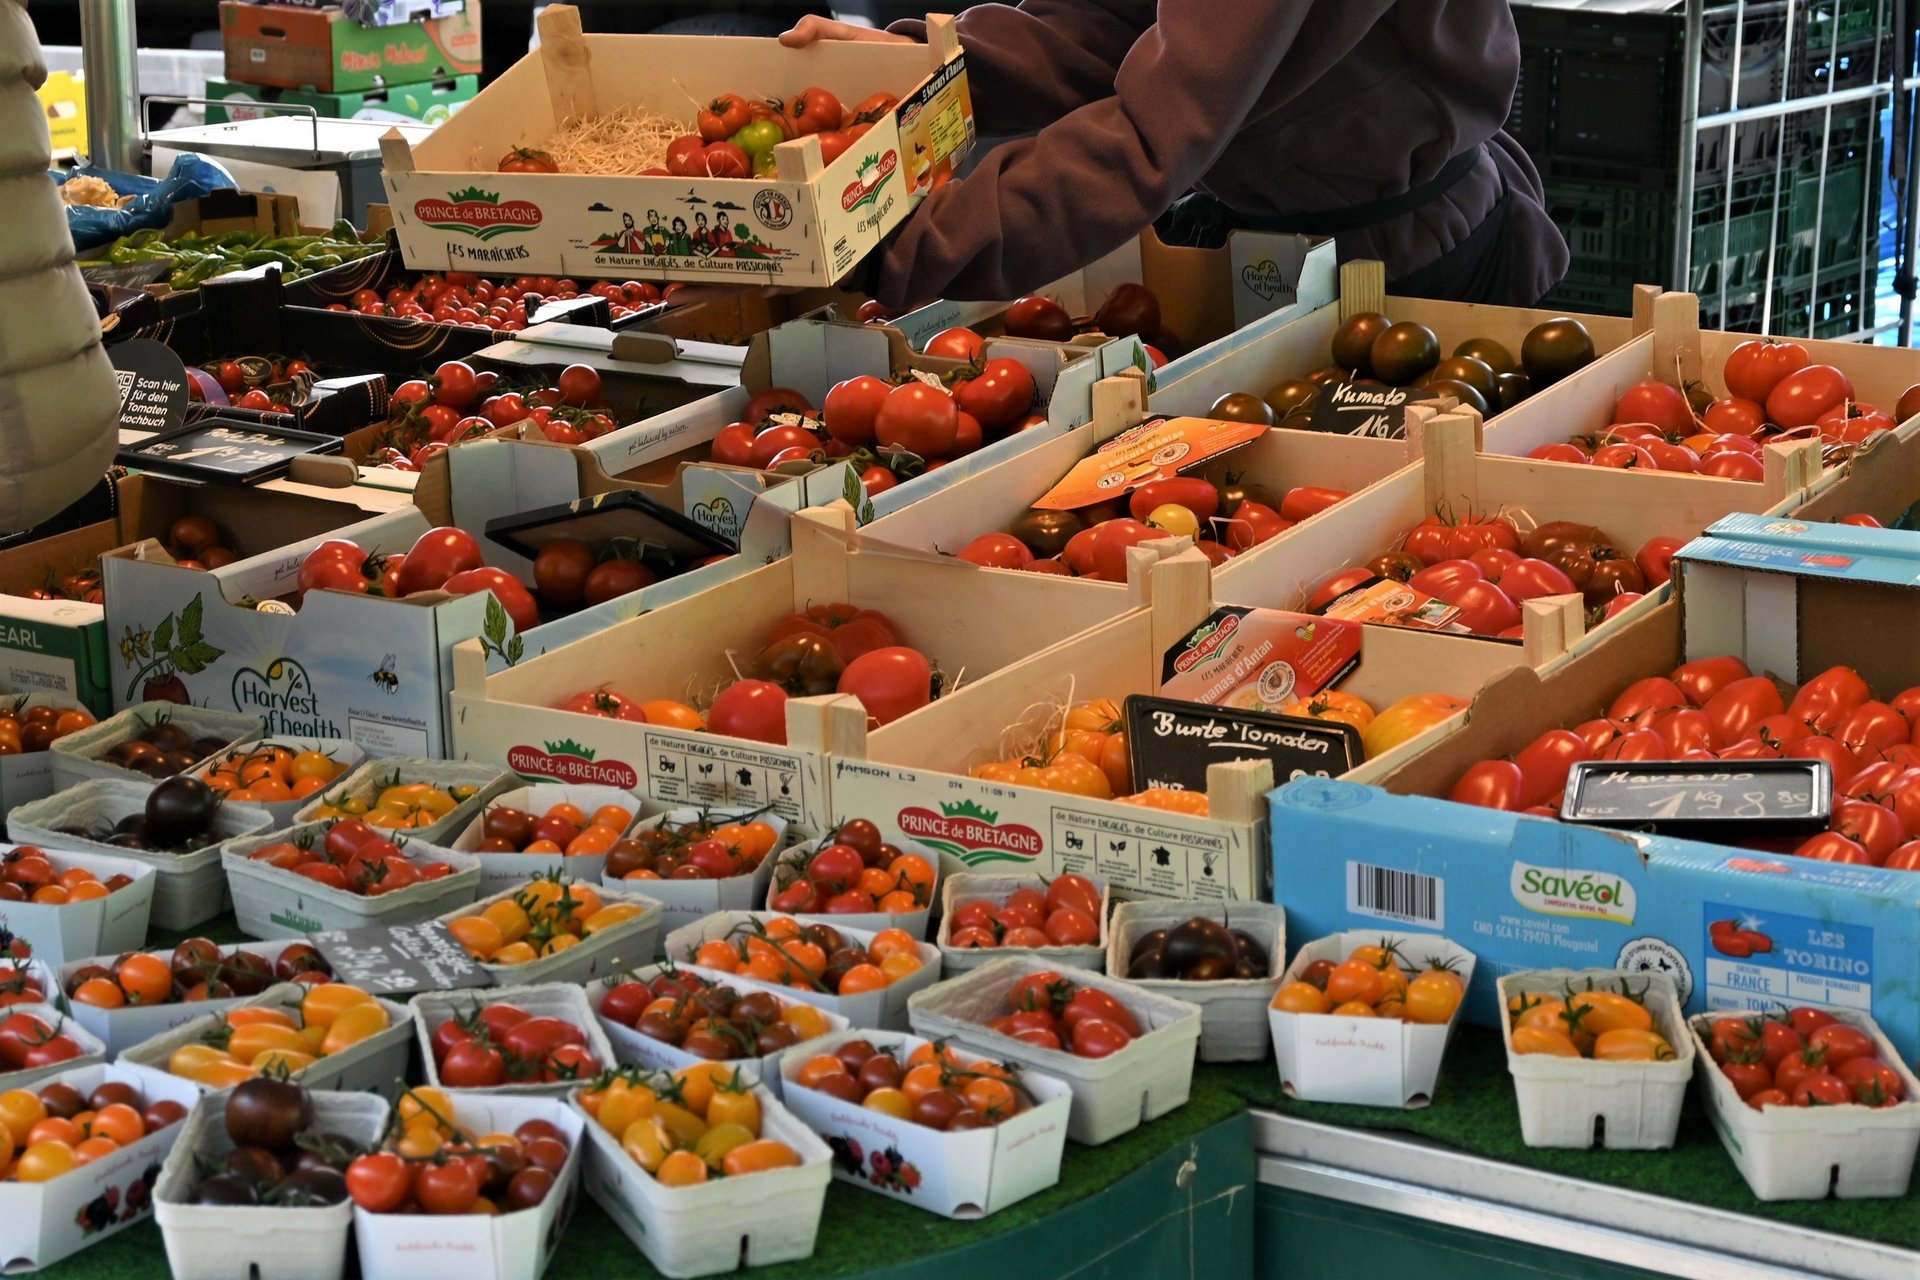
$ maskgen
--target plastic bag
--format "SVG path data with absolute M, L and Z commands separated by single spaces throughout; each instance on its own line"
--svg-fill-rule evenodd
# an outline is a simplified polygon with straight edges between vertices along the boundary
M 53 180 L 62 186 L 70 176 L 92 176 L 103 180 L 120 195 L 136 197 L 120 209 L 89 206 L 67 206 L 68 219 L 76 249 L 82 251 L 103 245 L 144 228 L 162 228 L 168 223 L 172 204 L 199 198 L 214 190 L 238 187 L 232 176 L 215 161 L 199 154 L 179 155 L 164 180 L 81 165 L 70 172 L 54 171 Z

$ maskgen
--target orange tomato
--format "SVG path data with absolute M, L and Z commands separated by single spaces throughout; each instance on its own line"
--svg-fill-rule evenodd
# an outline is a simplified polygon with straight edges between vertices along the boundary
M 1297 1014 L 1325 1014 L 1331 1006 L 1326 993 L 1306 982 L 1294 982 L 1286 985 L 1276 992 L 1270 1003 L 1271 1008 L 1285 1012 Z
M 858 964 L 848 969 L 841 979 L 838 994 L 847 995 L 868 991 L 881 989 L 890 984 L 883 969 L 871 964 Z
M 1582 1056 L 1579 1049 L 1565 1033 L 1540 1027 L 1520 1026 L 1513 1031 L 1512 1046 L 1514 1051 L 1521 1055 L 1540 1054 L 1577 1058 Z
M 1362 959 L 1348 959 L 1335 966 L 1328 979 L 1325 993 L 1330 1003 L 1337 1006 L 1356 1001 L 1371 1006 L 1387 996 L 1387 981 L 1381 968 Z
M 727 1176 L 736 1176 L 773 1169 L 800 1166 L 801 1160 L 797 1153 L 784 1143 L 774 1140 L 756 1140 L 731 1149 L 723 1156 L 722 1169 Z

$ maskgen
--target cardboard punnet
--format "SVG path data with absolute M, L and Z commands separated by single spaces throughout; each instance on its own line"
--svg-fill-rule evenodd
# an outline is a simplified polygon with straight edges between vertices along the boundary
M 564 980 L 534 985 L 503 986 L 474 991 L 434 991 L 421 993 L 413 1000 L 417 1045 L 428 1085 L 457 1092 L 468 1092 L 460 1086 L 442 1085 L 433 1047 L 433 1032 L 443 1023 L 470 1014 L 485 1005 L 513 1004 L 535 1017 L 560 1019 L 582 1030 L 586 1041 L 585 1047 L 602 1067 L 612 1067 L 616 1055 L 581 987 Z M 511 1081 L 482 1090 L 491 1095 L 508 1097 L 561 1096 L 579 1086 L 577 1080 L 561 1080 L 543 1083 L 536 1080 Z
M 219 870 L 220 842 L 265 831 L 273 821 L 265 811 L 240 802 L 223 803 L 216 811 L 203 846 L 180 854 L 126 848 L 83 837 L 61 834 L 57 827 L 77 826 L 90 831 L 111 832 L 121 820 L 144 812 L 146 799 L 155 784 L 145 779 L 116 780 L 92 779 L 15 810 L 9 817 L 9 833 L 19 840 L 53 850 L 97 854 L 140 863 L 156 871 L 149 923 L 160 929 L 186 929 L 219 915 L 226 906 L 225 888 Z
M 453 1094 L 454 1122 L 474 1133 L 512 1131 L 531 1120 L 544 1120 L 560 1128 L 570 1153 L 543 1201 L 532 1208 L 496 1215 L 376 1214 L 354 1207 L 354 1240 L 361 1275 L 367 1280 L 445 1280 L 450 1258 L 459 1258 L 461 1274 L 472 1280 L 539 1280 L 561 1242 L 577 1201 L 577 1190 L 586 1162 L 585 1129 L 595 1127 L 558 1099 L 501 1094 Z
M 135 1191 L 135 1184 L 148 1188 L 182 1133 L 181 1123 L 145 1135 L 137 1142 L 47 1182 L 0 1181 L 0 1219 L 7 1223 L 6 1243 L 0 1246 L 0 1266 L 9 1274 L 48 1267 L 147 1218 L 153 1201 Z M 87 1094 L 103 1083 L 128 1084 L 139 1090 L 146 1104 L 170 1100 L 191 1108 L 199 1090 L 188 1081 L 171 1078 L 155 1080 L 115 1063 L 64 1068 L 54 1077 Z
M 720 880 L 679 880 L 669 879 L 625 881 L 603 873 L 602 883 L 607 887 L 638 887 L 663 905 L 661 938 L 718 911 L 755 911 L 765 902 L 776 853 L 786 844 L 788 823 L 780 814 L 753 808 L 723 806 L 706 808 L 676 807 L 636 823 L 634 833 L 660 824 L 683 829 L 705 817 L 716 822 L 763 820 L 775 829 L 775 846 L 752 872 Z
M 62 784 L 56 776 L 56 757 L 50 748 L 40 750 L 20 751 L 0 757 L 0 820 L 13 807 L 47 797 Z M 0 705 L 17 717 L 35 707 L 50 707 L 63 711 L 76 708 L 77 702 L 64 696 L 41 693 L 0 695 Z M 0 630 L 7 625 L 0 621 Z
M 652 960 L 656 954 L 663 913 L 658 902 L 644 893 L 645 886 L 636 883 L 615 888 L 597 888 L 604 906 L 623 904 L 640 908 L 637 915 L 601 928 L 569 948 L 517 965 L 480 963 L 499 985 L 584 984 L 601 975 L 621 973 Z M 513 902 L 526 886 L 525 882 L 490 893 L 484 892 L 470 905 L 454 909 L 439 917 L 444 922 L 480 914 L 493 902 Z
M 1156 413 L 1201 415 L 1216 398 L 1230 392 L 1262 393 L 1281 381 L 1302 377 L 1331 363 L 1330 341 L 1342 323 L 1356 314 L 1371 311 L 1387 315 L 1391 320 L 1423 323 L 1437 333 L 1444 353 L 1470 338 L 1492 338 L 1518 357 L 1526 332 L 1561 313 L 1481 304 L 1467 304 L 1385 296 L 1384 270 L 1378 262 L 1348 262 L 1339 269 L 1339 294 L 1301 316 L 1294 308 L 1283 322 L 1267 321 L 1238 333 L 1161 370 L 1150 405 Z M 1628 342 L 1637 330 L 1635 321 L 1623 317 L 1580 316 L 1600 352 L 1609 352 Z
M 108 1056 L 104 1042 L 71 1019 L 50 1000 L 58 997 L 49 991 L 49 1002 L 30 1001 L 8 1006 L 9 1015 L 28 1015 L 72 1039 L 80 1051 L 74 1058 L 43 1066 L 0 1071 L 0 1092 L 26 1088 L 37 1088 L 50 1078 L 72 1069 L 104 1062 Z
M 1517 668 L 1481 691 L 1458 733 L 1378 779 L 1386 791 L 1304 778 L 1270 796 L 1277 886 L 1297 935 L 1368 926 L 1384 920 L 1470 938 L 1487 971 L 1469 992 L 1468 1017 L 1483 1025 L 1498 1025 L 1493 972 L 1583 964 L 1673 975 L 1687 1010 L 1765 1010 L 1787 1001 L 1870 1012 L 1904 1053 L 1920 1052 L 1920 1013 L 1905 996 L 1920 978 L 1920 878 L 1903 871 L 1839 864 L 1676 838 L 1583 827 L 1436 800 L 1473 761 L 1515 753 L 1544 730 L 1587 720 L 1636 678 L 1667 673 L 1684 660 L 1719 654 L 1741 656 L 1753 669 L 1796 684 L 1837 663 L 1852 666 L 1882 695 L 1920 680 L 1908 649 L 1869 643 L 1864 637 L 1904 634 L 1920 620 L 1912 562 L 1715 536 L 1694 541 L 1675 558 L 1679 600 L 1603 635 L 1593 647 L 1541 672 Z M 1712 945 L 1712 925 L 1730 919 L 1774 939 L 1771 951 L 1736 958 Z M 1880 532 L 1831 526 L 1799 526 L 1822 538 Z M 1816 618 L 1852 619 L 1845 629 L 1816 625 Z
M 625 973 L 609 974 L 603 979 L 585 984 L 587 999 L 620 1064 L 634 1064 L 651 1071 L 674 1072 L 703 1060 L 697 1056 L 613 1019 L 603 1011 L 609 990 L 628 981 L 647 983 L 671 969 L 664 965 L 650 965 Z M 784 1086 L 778 1064 L 789 1055 L 802 1062 L 813 1052 L 826 1052 L 824 1038 L 817 1037 L 774 1052 L 736 1060 L 742 1074 L 766 1086 L 776 1098 L 784 1096 Z M 845 1032 L 851 1024 L 845 1016 L 822 1008 L 819 1012 L 833 1033 Z M 742 995 L 760 992 L 763 988 L 734 984 L 729 974 L 720 974 L 711 980 Z M 783 1009 L 804 1002 L 774 997 Z
M 1904 1101 L 1883 1108 L 1857 1105 L 1798 1107 L 1773 1105 L 1757 1110 L 1742 1100 L 1727 1077 L 1711 1059 L 1708 1048 L 1712 1020 L 1704 1015 L 1690 1020 L 1687 1029 L 1701 1067 L 1698 1076 L 1707 1115 L 1726 1150 L 1756 1197 L 1764 1201 L 1878 1198 L 1898 1198 L 1906 1195 L 1920 1142 L 1920 1081 L 1872 1018 L 1856 1010 L 1832 1010 L 1837 1019 L 1870 1035 L 1881 1061 L 1897 1074 L 1905 1090 Z
M 233 997 L 190 1002 L 176 999 L 157 1004 L 127 1004 L 114 1008 L 104 1008 L 69 999 L 68 1008 L 73 1019 L 104 1042 L 111 1057 L 208 1013 L 222 1012 L 246 1002 L 246 997 Z M 88 958 L 70 960 L 60 966 L 56 977 L 61 991 L 65 991 L 71 976 L 84 966 L 97 964 L 111 969 L 125 950 L 102 949 Z M 271 965 L 289 945 L 283 942 L 255 943 L 232 944 L 220 950 L 227 956 L 243 951 L 262 957 Z M 162 960 L 171 959 L 171 949 L 145 953 Z
M 725 388 L 690 404 L 639 421 L 581 446 L 600 459 L 608 473 L 634 479 L 649 479 L 678 462 L 705 460 L 714 437 L 726 426 L 742 419 L 753 396 L 772 387 L 784 387 L 800 393 L 818 408 L 836 383 L 862 375 L 895 378 L 914 372 L 948 374 L 963 367 L 964 361 L 915 355 L 897 331 L 888 328 L 802 318 L 752 336 L 735 375 L 730 365 Z M 780 474 L 805 475 L 811 492 L 847 497 L 862 509 L 862 520 L 877 519 L 951 488 L 1001 462 L 1033 452 L 1052 436 L 1069 432 L 1094 418 L 1094 382 L 1134 366 L 1139 347 L 1130 341 L 1089 348 L 997 338 L 984 345 L 984 359 L 1016 359 L 1035 379 L 1035 409 L 1046 417 L 1046 426 L 1008 435 L 939 468 L 903 482 L 872 499 L 870 516 L 863 496 L 848 488 L 849 465 L 833 462 L 821 467 L 792 463 Z M 615 335 L 613 348 L 640 351 L 648 335 Z M 706 349 L 680 343 L 685 359 L 702 358 Z M 737 358 L 737 348 L 721 348 Z
M 623 807 L 630 815 L 620 832 L 624 836 L 643 806 L 637 798 L 622 789 L 602 786 L 544 783 L 494 791 L 479 811 L 468 818 L 448 844 L 454 850 L 474 856 L 482 868 L 481 893 L 483 897 L 523 884 L 533 876 L 559 871 L 578 881 L 598 881 L 604 872 L 605 854 L 593 854 L 481 852 L 487 814 L 497 809 L 516 809 L 540 818 L 556 805 L 572 804 L 590 816 L 605 806 Z
M 975 139 L 964 59 L 950 18 L 929 21 L 929 44 L 828 43 L 797 53 L 770 39 L 731 39 L 722 57 L 709 37 L 583 34 L 577 9 L 554 4 L 539 16 L 541 47 L 495 78 L 466 108 L 413 148 L 392 132 L 383 142 L 383 176 L 409 266 L 472 271 L 502 266 L 520 272 L 830 286 L 845 276 L 932 188 L 947 181 Z M 705 101 L 750 82 L 758 93 L 789 97 L 820 83 L 851 104 L 876 91 L 902 99 L 836 160 L 824 164 L 817 139 L 801 138 L 774 148 L 776 172 L 771 178 L 736 179 L 500 173 L 499 157 L 512 147 L 542 147 L 565 121 L 627 109 L 684 118 L 691 102 Z M 702 214 L 716 215 L 711 232 Z
M 1073 1090 L 1066 1136 L 1088 1146 L 1106 1142 L 1185 1103 L 1189 1097 L 1201 1019 L 1200 1009 L 1190 1003 L 1145 991 L 1134 984 L 1088 972 L 1076 972 L 1070 977 L 1077 987 L 1102 990 L 1122 1003 L 1141 1026 L 1141 1035 L 1103 1059 L 1084 1059 L 1064 1050 L 1041 1047 L 989 1030 L 985 1022 L 1010 1010 L 1008 995 L 1018 978 L 1048 969 L 1045 961 L 1030 957 L 1009 956 L 915 995 L 908 1001 L 912 1032 L 918 1037 L 947 1040 L 994 1060 L 1014 1063 L 1067 1082 Z
M 1431 1025 L 1371 1017 L 1343 1017 L 1332 1014 L 1298 1014 L 1270 1008 L 1268 1014 L 1282 1088 L 1293 1098 L 1394 1108 L 1428 1106 L 1446 1049 L 1463 1015 L 1458 1006 L 1447 1023 Z M 1296 981 L 1307 965 L 1323 958 L 1337 963 L 1361 945 L 1391 944 L 1416 967 L 1433 958 L 1445 962 L 1470 983 L 1476 967 L 1475 954 L 1441 936 L 1355 931 L 1321 938 L 1300 948 L 1282 980 L 1282 985 Z
M 366 27 L 337 8 L 314 9 L 296 6 L 222 0 L 219 15 L 228 81 L 337 93 L 479 74 L 481 70 L 481 0 L 468 0 L 459 12 L 386 26 Z
M 1539 446 L 1604 428 L 1614 420 L 1614 410 L 1621 394 L 1642 381 L 1657 380 L 1670 384 L 1703 381 L 1717 394 L 1724 386 L 1722 373 L 1728 356 L 1739 345 L 1756 340 L 1753 335 L 1700 330 L 1698 297 L 1687 293 L 1664 293 L 1652 302 L 1650 326 L 1586 368 L 1555 384 L 1551 395 L 1523 403 L 1488 426 L 1486 446 L 1500 453 L 1522 455 Z M 1835 365 L 1849 376 L 1857 402 L 1879 405 L 1891 414 L 1904 391 L 1915 382 L 1911 357 L 1896 348 L 1882 348 L 1857 343 L 1800 339 L 1814 363 Z M 1768 486 L 1774 486 L 1774 463 L 1768 462 Z M 1802 487 L 1818 474 L 1818 469 L 1797 481 Z M 1577 467 L 1583 464 L 1553 463 L 1554 467 Z M 1721 484 L 1746 483 L 1722 479 Z
M 1075 318 L 1091 318 L 1119 283 L 1144 284 L 1160 302 L 1163 328 L 1187 348 L 1154 374 L 1163 386 L 1207 365 L 1233 348 L 1322 308 L 1337 298 L 1335 242 L 1301 235 L 1235 231 L 1221 249 L 1202 249 L 1166 245 L 1151 227 L 1113 252 L 1033 292 L 1058 302 Z M 983 334 L 1003 333 L 1008 301 L 967 303 L 940 299 L 889 322 L 903 331 L 917 350 L 943 329 L 963 325 Z M 1158 341 L 1163 335 L 1145 335 L 1145 341 Z
M 1018 1084 L 1028 1093 L 1029 1108 L 990 1127 L 951 1133 L 893 1117 L 800 1085 L 796 1079 L 806 1055 L 791 1054 L 781 1067 L 784 1105 L 824 1138 L 833 1153 L 833 1177 L 948 1218 L 975 1221 L 1057 1183 L 1073 1092 L 1066 1082 L 1031 1070 L 1018 1073 Z M 908 1054 L 933 1042 L 904 1032 L 845 1032 L 813 1042 L 814 1051 L 827 1054 L 850 1040 L 861 1039 L 904 1062 Z
M 235 751 L 241 753 L 264 750 L 276 746 L 284 747 L 297 753 L 318 752 L 327 756 L 349 773 L 365 760 L 365 752 L 356 744 L 346 739 L 264 735 L 256 732 L 236 745 Z M 295 815 L 306 803 L 302 797 L 285 800 L 253 802 L 273 816 L 276 825 L 291 825 L 295 820 Z M 192 772 L 194 776 L 204 779 L 226 758 L 222 752 L 199 763 Z
M 228 748 L 259 730 L 254 717 L 167 701 L 151 701 L 135 704 L 87 728 L 56 741 L 49 750 L 54 786 L 63 789 L 94 778 L 149 784 L 155 780 L 142 773 L 116 765 L 105 757 L 113 747 L 136 738 L 144 731 L 162 722 L 174 724 L 193 740 L 218 739 Z M 195 754 L 195 766 L 185 772 L 196 772 L 205 762 L 205 752 Z
M 571 450 L 479 440 L 445 453 L 453 500 L 448 511 L 429 514 L 413 504 L 373 516 L 340 506 L 352 523 L 332 518 L 334 504 L 315 504 L 329 513 L 287 544 L 208 574 L 176 567 L 156 546 L 127 549 L 108 558 L 109 624 L 157 636 L 162 622 L 172 618 L 171 641 L 191 619 L 200 647 L 190 688 L 199 702 L 253 713 L 269 732 L 352 739 L 372 756 L 445 756 L 450 750 L 447 695 L 453 686 L 454 646 L 471 638 L 496 669 L 660 602 L 699 590 L 784 547 L 783 505 L 799 496 L 736 481 L 725 474 L 691 466 L 663 485 L 637 486 L 609 480 Z M 488 562 L 530 580 L 531 564 L 483 535 L 488 520 L 622 488 L 636 488 L 686 513 L 722 511 L 726 532 L 751 551 L 515 635 L 505 612 L 487 594 L 395 600 L 339 591 L 308 592 L 296 614 L 263 613 L 239 601 L 280 597 L 295 591 L 300 562 L 327 535 L 354 542 L 373 553 L 404 553 L 433 522 L 458 524 L 475 535 Z M 378 636 L 380 644 L 342 646 L 342 635 Z M 144 677 L 136 672 L 133 685 L 114 689 L 130 702 Z M 168 656 L 157 651 L 140 662 L 161 671 Z M 281 494 L 254 495 L 279 509 Z M 353 487 L 338 492 L 357 496 L 377 491 Z
M 390 1019 L 388 1027 L 349 1047 L 323 1057 L 293 1075 L 292 1080 L 310 1089 L 376 1093 L 392 1102 L 402 1090 L 415 1018 L 413 1006 L 375 997 Z M 210 1013 L 173 1028 L 121 1053 L 117 1063 L 136 1069 L 145 1080 L 174 1080 L 167 1067 L 174 1050 L 196 1043 L 225 1025 L 225 1013 Z M 278 983 L 240 1003 L 249 1007 L 287 1007 L 300 1004 L 309 988 L 296 983 Z M 201 1092 L 214 1091 L 197 1083 L 190 1086 Z
M 618 1141 L 583 1111 L 576 1093 L 568 1102 L 585 1129 L 587 1192 L 660 1273 L 673 1278 L 707 1276 L 811 1256 L 830 1176 L 830 1151 L 816 1134 L 783 1106 L 764 1084 L 751 1087 L 762 1108 L 762 1137 L 783 1142 L 799 1156 L 801 1164 L 685 1186 L 667 1187 L 641 1168 Z
M 1686 1091 L 1697 1057 L 1673 979 L 1660 972 L 1636 974 L 1614 969 L 1554 969 L 1505 973 L 1496 980 L 1508 1069 L 1513 1077 L 1524 1143 L 1534 1147 L 1629 1150 L 1665 1149 L 1673 1146 Z M 1612 1061 L 1514 1052 L 1512 1001 L 1533 994 L 1564 1000 L 1572 992 L 1597 989 L 1638 997 L 1652 1015 L 1654 1028 L 1674 1051 L 1667 1061 Z M 1705 1070 L 1718 1071 L 1709 1060 Z
M 175 1280 L 223 1280 L 235 1274 L 299 1274 L 315 1280 L 341 1280 L 354 1209 L 351 1199 L 327 1206 L 209 1206 L 193 1204 L 193 1194 L 207 1169 L 235 1149 L 225 1125 L 225 1109 L 231 1090 L 201 1095 L 180 1128 L 179 1139 L 154 1184 L 155 1217 L 166 1246 L 168 1269 Z M 311 1095 L 316 1128 L 371 1148 L 377 1145 L 387 1125 L 389 1105 L 380 1097 L 351 1093 L 318 1092 Z
M 464 758 L 504 762 L 522 776 L 617 785 L 658 803 L 770 806 L 804 834 L 823 832 L 840 816 L 828 794 L 826 755 L 847 735 L 864 731 L 866 717 L 855 702 L 797 698 L 787 703 L 787 744 L 778 745 L 572 713 L 558 707 L 584 687 L 606 686 L 635 697 L 667 697 L 701 702 L 737 676 L 736 662 L 756 651 L 768 629 L 785 614 L 829 601 L 883 610 L 907 644 L 918 644 L 938 670 L 978 681 L 1064 635 L 1071 635 L 1117 611 L 1124 598 L 1100 593 L 1065 597 L 1039 575 L 995 573 L 966 563 L 865 544 L 851 535 L 852 509 L 837 503 L 792 521 L 793 554 L 673 604 L 617 623 L 497 674 L 483 676 L 471 645 L 456 686 L 457 749 Z M 873 731 L 868 740 L 882 743 L 909 732 L 924 708 Z
M 61 904 L 0 902 L 0 929 L 27 941 L 34 959 L 55 968 L 77 958 L 104 954 L 115 955 L 138 948 L 145 938 L 157 882 L 154 865 L 100 853 L 75 853 L 53 848 L 44 850 L 56 870 L 63 871 L 77 866 L 89 869 L 103 882 L 119 873 L 132 877 L 132 883 L 102 899 Z M 0 845 L 0 853 L 19 846 Z
M 701 942 L 747 936 L 756 925 L 777 917 L 774 913 L 725 911 L 713 914 L 666 937 L 662 950 L 666 963 L 693 968 L 701 975 L 737 987 L 770 991 L 784 998 L 799 1000 L 844 1017 L 855 1027 L 896 1030 L 906 1028 L 910 996 L 936 983 L 941 977 L 940 951 L 927 942 L 915 942 L 916 953 L 922 962 L 919 969 L 881 989 L 841 995 L 799 987 L 772 984 L 718 970 L 711 970 L 692 964 Z M 864 947 L 872 941 L 873 932 L 848 928 L 841 931 L 845 937 Z
M 389 788 L 417 784 L 431 785 L 456 802 L 433 821 L 405 829 L 408 838 L 430 845 L 451 847 L 455 838 L 493 799 L 513 785 L 505 772 L 485 765 L 423 757 L 382 757 L 369 759 L 306 800 L 294 816 L 299 824 L 324 820 L 329 810 L 363 803 L 371 807 Z M 456 789 L 466 791 L 464 797 L 455 796 Z
M 473 903 L 480 885 L 480 869 L 474 858 L 395 832 L 389 838 L 413 861 L 445 861 L 454 868 L 450 875 L 373 897 L 329 886 L 249 857 L 264 846 L 283 843 L 311 845 L 323 841 L 331 822 L 315 822 L 227 841 L 215 853 L 230 890 L 236 922 L 243 934 L 258 939 L 296 939 L 310 933 L 412 923 L 436 918 L 452 908 Z
M 1198 1051 L 1201 1062 L 1264 1060 L 1273 1045 L 1267 1021 L 1267 1003 L 1278 988 L 1286 963 L 1285 912 L 1276 905 L 1260 902 L 1189 902 L 1145 901 L 1119 903 L 1108 927 L 1107 972 L 1116 977 L 1127 977 L 1132 949 L 1143 935 L 1154 930 L 1171 930 L 1193 917 L 1215 920 L 1254 939 L 1268 954 L 1268 972 L 1250 980 L 1231 976 L 1219 980 L 1127 979 L 1146 990 L 1197 1005 L 1203 1015 Z
M 1034 948 L 952 947 L 954 909 L 970 901 L 985 901 L 997 908 L 1005 905 L 1015 891 L 1030 888 L 1045 893 L 1050 878 L 1031 874 L 982 874 L 962 872 L 947 876 L 941 886 L 941 920 L 934 941 L 941 951 L 943 970 L 949 975 L 967 972 L 1010 954 L 1030 954 L 1060 966 L 1103 972 L 1106 966 L 1106 947 L 1111 927 L 1109 920 L 1110 890 L 1104 881 L 1089 876 L 1100 892 L 1099 936 L 1095 943 L 1084 945 L 1054 945 Z

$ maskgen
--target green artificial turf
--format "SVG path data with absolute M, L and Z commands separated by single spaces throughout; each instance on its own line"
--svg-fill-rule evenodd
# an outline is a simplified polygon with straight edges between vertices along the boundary
M 1412 1111 L 1296 1101 L 1282 1094 L 1273 1061 L 1202 1069 L 1203 1078 L 1234 1090 L 1252 1104 L 1300 1119 L 1354 1128 L 1406 1132 L 1477 1155 L 1525 1167 L 1803 1227 L 1920 1250 L 1920 1181 L 1901 1199 L 1764 1202 L 1754 1197 L 1713 1130 L 1695 1094 L 1690 1090 L 1674 1148 L 1660 1152 L 1530 1149 L 1522 1141 L 1516 1100 L 1499 1035 L 1489 1029 L 1462 1027 L 1451 1046 L 1431 1106 Z

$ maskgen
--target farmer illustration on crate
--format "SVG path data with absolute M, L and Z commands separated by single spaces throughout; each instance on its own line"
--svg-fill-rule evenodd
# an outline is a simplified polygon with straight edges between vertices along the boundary
M 1039 289 L 1155 227 L 1167 242 L 1216 249 L 1234 229 L 1334 236 L 1340 260 L 1382 259 L 1394 295 L 1532 306 L 1565 275 L 1569 251 L 1544 206 L 1541 179 L 1520 145 L 1503 130 L 1520 73 L 1520 43 L 1508 0 L 1243 0 L 1231 5 L 1196 0 L 1031 0 L 969 7 L 956 20 L 980 136 L 1007 140 L 982 154 L 969 175 L 938 185 L 845 284 L 900 310 L 935 299 L 1006 299 Z M 925 23 L 907 20 L 884 32 L 807 15 L 780 39 L 795 48 L 820 40 L 923 41 Z
M 673 256 L 688 256 L 692 254 L 693 248 L 685 218 L 677 216 L 672 219 L 670 233 L 667 239 L 666 253 Z
M 642 250 L 633 215 L 629 212 L 622 212 L 623 227 L 621 231 L 609 239 L 608 246 L 616 252 L 623 253 L 639 254 Z
M 710 228 L 708 215 L 704 212 L 697 212 L 694 216 L 694 229 L 692 233 L 692 250 L 695 255 L 703 257 L 711 256 L 715 247 L 713 233 Z

